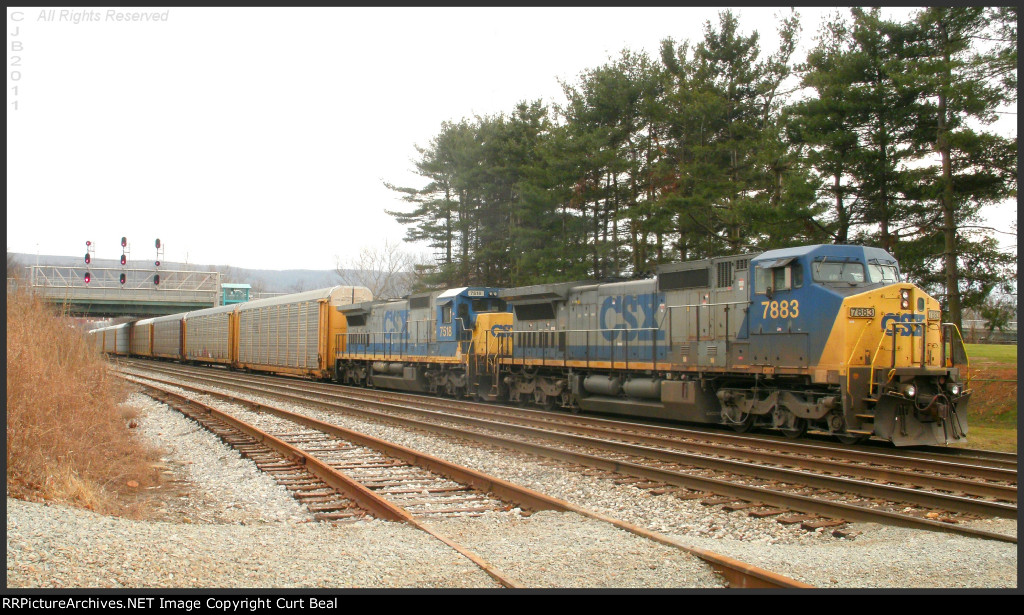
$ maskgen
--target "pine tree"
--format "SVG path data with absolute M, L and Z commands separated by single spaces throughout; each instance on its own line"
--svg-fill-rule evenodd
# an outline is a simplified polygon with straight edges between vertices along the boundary
M 941 254 L 943 298 L 949 321 L 960 327 L 964 308 L 980 306 L 994 287 L 1012 275 L 1013 256 L 998 252 L 994 239 L 976 236 L 969 227 L 975 225 L 983 205 L 999 203 L 1016 195 L 1017 142 L 979 128 L 994 121 L 998 107 L 1016 100 L 1016 70 L 1008 68 L 1009 53 L 1005 45 L 993 48 L 986 43 L 1001 36 L 1016 41 L 1016 11 L 990 9 L 982 7 L 944 7 L 924 9 L 914 18 L 913 63 L 901 79 L 922 87 L 916 145 L 929 150 L 937 162 L 922 171 L 920 199 L 936 205 L 920 213 L 922 227 L 936 229 L 921 240 Z

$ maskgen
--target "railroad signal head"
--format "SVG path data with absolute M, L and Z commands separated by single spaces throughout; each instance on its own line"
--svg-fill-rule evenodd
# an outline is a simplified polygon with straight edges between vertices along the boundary
M 126 247 L 127 243 L 127 241 L 126 237 L 122 237 L 121 240 L 121 245 L 122 247 Z
M 122 266 L 126 265 L 126 255 L 124 254 L 122 254 L 120 259 L 120 263 Z
M 91 241 L 88 240 L 85 242 L 87 247 L 90 247 L 91 245 Z
M 156 262 L 155 260 L 155 266 L 159 267 L 161 263 L 160 262 L 158 259 Z
M 91 281 L 91 273 L 87 271 L 84 275 L 84 280 L 85 284 L 89 284 Z
M 154 277 L 153 282 L 154 280 L 154 285 L 159 285 L 160 281 L 160 277 L 159 274 L 155 274 Z
M 84 260 L 86 264 L 90 264 L 91 262 L 91 257 L 89 253 L 87 252 L 85 255 L 85 256 Z
M 122 285 L 126 283 L 126 274 L 121 272 L 119 280 Z
M 158 250 L 161 246 L 161 242 L 159 238 L 158 237 L 155 241 L 155 246 Z

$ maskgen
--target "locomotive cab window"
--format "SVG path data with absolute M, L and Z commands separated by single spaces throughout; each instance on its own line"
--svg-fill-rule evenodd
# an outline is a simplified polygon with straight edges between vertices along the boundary
M 787 262 L 781 265 L 777 262 L 767 264 L 776 266 L 763 267 L 759 265 L 756 270 L 755 285 L 755 292 L 759 294 L 792 289 L 801 287 L 803 283 L 803 277 L 802 268 L 799 263 Z
M 836 260 L 832 261 L 826 259 L 814 262 L 812 269 L 813 281 L 829 283 L 846 283 L 852 285 L 860 284 L 865 282 L 865 268 L 861 262 Z
M 442 323 L 446 324 L 450 324 L 452 321 L 452 314 L 451 303 L 442 306 Z
M 506 311 L 506 306 L 505 301 L 498 299 L 474 299 L 472 302 L 472 310 L 477 313 L 492 312 L 502 312 Z
M 898 269 L 895 263 L 890 263 L 871 261 L 869 264 L 869 269 L 870 281 L 874 283 L 884 283 L 889 284 L 899 282 L 899 274 Z

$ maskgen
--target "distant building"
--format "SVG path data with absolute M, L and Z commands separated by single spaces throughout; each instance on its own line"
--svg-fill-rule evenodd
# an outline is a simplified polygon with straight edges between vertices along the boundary
M 222 295 L 221 305 L 225 305 L 248 302 L 250 299 L 251 284 L 230 284 L 226 283 L 221 285 Z

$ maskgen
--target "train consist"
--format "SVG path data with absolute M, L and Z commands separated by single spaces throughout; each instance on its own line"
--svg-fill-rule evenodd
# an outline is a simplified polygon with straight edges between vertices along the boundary
M 417 294 L 401 300 L 373 301 L 366 290 L 340 287 L 95 329 L 97 347 L 109 353 L 166 358 L 338 381 L 342 383 L 570 410 L 727 425 L 739 431 L 767 427 L 797 438 L 810 428 L 852 443 L 874 435 L 900 446 L 952 443 L 967 437 L 967 357 L 957 327 L 942 323 L 939 303 L 912 284 L 901 282 L 898 264 L 886 251 L 870 247 L 821 245 L 663 265 L 652 278 L 608 283 L 560 283 L 509 289 L 471 287 Z

